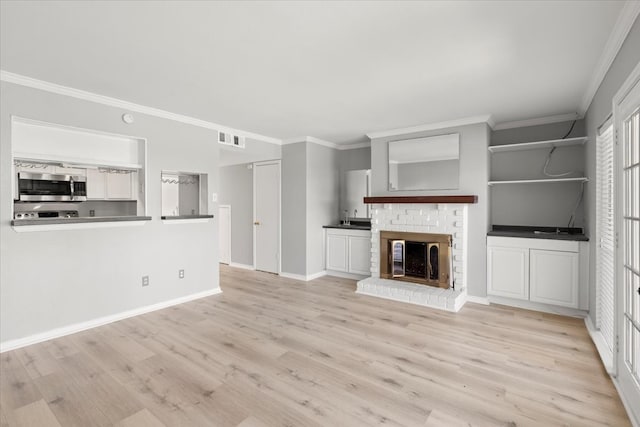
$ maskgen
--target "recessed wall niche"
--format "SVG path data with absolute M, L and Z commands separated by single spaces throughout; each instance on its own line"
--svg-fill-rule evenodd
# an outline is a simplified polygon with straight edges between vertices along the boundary
M 207 174 L 201 174 L 189 172 L 167 171 L 163 171 L 161 177 L 162 199 L 162 217 L 190 216 L 207 214 L 208 210 L 207 205 L 207 191 L 206 187 L 207 179 Z

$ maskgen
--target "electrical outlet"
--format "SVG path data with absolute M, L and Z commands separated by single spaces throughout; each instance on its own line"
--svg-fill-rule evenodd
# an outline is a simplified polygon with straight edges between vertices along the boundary
M 89 213 L 90 217 L 95 217 L 95 210 L 90 210 Z
M 144 286 L 148 286 L 149 284 L 149 276 L 142 276 L 142 284 L 143 288 Z
M 180 269 L 179 272 L 179 278 L 182 279 L 185 277 L 185 273 L 184 269 Z
M 217 193 L 212 193 L 212 202 L 217 202 Z

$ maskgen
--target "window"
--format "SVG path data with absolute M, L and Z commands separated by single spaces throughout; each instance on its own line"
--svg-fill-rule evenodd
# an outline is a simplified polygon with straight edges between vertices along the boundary
M 596 254 L 596 314 L 595 325 L 600 331 L 612 357 L 614 341 L 614 264 L 615 245 L 614 222 L 614 167 L 613 128 L 611 122 L 604 124 L 596 140 L 597 159 L 596 182 L 596 239 L 597 243 Z

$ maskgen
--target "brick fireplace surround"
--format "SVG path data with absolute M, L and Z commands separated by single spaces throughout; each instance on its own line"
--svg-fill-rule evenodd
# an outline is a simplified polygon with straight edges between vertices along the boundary
M 451 311 L 459 311 L 466 301 L 467 289 L 467 230 L 468 226 L 467 216 L 468 208 L 466 204 L 450 203 L 387 203 L 383 204 L 372 204 L 371 209 L 372 214 L 371 261 L 371 276 L 357 283 L 357 293 L 415 304 Z M 446 289 L 410 282 L 385 279 L 380 277 L 380 230 L 420 233 L 439 233 L 452 235 L 451 259 L 453 274 L 453 287 Z

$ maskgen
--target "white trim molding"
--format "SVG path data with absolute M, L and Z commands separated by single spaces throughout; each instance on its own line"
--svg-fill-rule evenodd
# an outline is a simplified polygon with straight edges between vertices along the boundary
M 484 305 L 490 305 L 489 299 L 486 297 L 481 297 L 469 295 L 467 294 L 466 298 L 466 302 L 469 302 Z
M 583 119 L 583 116 L 576 113 L 566 113 L 568 114 L 563 114 L 543 117 L 537 118 L 513 121 L 498 123 L 493 128 L 494 131 L 508 129 L 542 125 Z
M 253 265 L 241 264 L 243 263 L 230 262 L 228 265 L 231 267 L 243 269 L 248 270 L 255 271 L 255 269 Z
M 327 275 L 327 271 L 322 271 L 309 275 L 301 275 L 292 273 L 280 272 L 279 276 L 286 278 L 302 281 L 310 281 L 324 276 Z
M 384 131 L 379 131 L 371 132 L 366 134 L 370 139 L 374 139 L 397 136 L 402 135 L 419 132 L 464 126 L 474 124 L 485 123 L 493 128 L 495 124 L 490 113 L 489 114 L 481 115 L 445 121 L 421 125 L 410 127 L 393 129 Z
M 317 138 L 309 136 L 304 136 L 302 137 L 295 137 L 286 139 L 282 141 L 282 145 L 286 145 L 304 142 L 311 143 L 324 146 L 331 148 L 338 149 L 339 145 L 335 143 Z
M 282 141 L 280 139 L 228 127 L 222 125 L 180 114 L 175 113 L 114 98 L 45 81 L 2 70 L 0 70 L 0 81 L 2 81 L 49 92 L 122 109 L 131 112 L 136 112 L 175 121 L 221 132 L 229 133 L 247 138 L 274 144 L 281 145 Z
M 588 109 L 599 87 L 616 57 L 635 21 L 640 13 L 640 1 L 634 0 L 627 0 L 623 6 L 616 22 L 595 68 L 579 107 L 579 114 L 584 115 Z
M 136 316 L 202 298 L 222 293 L 220 288 L 213 289 L 146 306 L 78 323 L 58 328 L 45 332 L 32 335 L 22 338 L 7 341 L 0 344 L 0 353 L 13 350 L 27 346 L 72 334 Z
M 338 145 L 337 149 L 340 150 L 349 150 L 353 149 L 366 148 L 371 146 L 371 142 L 370 141 L 366 141 L 366 142 L 347 144 L 343 145 Z
M 595 345 L 602 362 L 606 370 L 609 375 L 615 375 L 615 372 L 613 364 L 613 353 L 608 347 L 605 340 L 600 331 L 596 329 L 590 315 L 587 315 L 584 320 L 585 325 L 592 340 Z
M 370 147 L 370 141 L 363 142 L 359 143 L 347 144 L 339 144 L 310 136 L 305 136 L 301 137 L 295 137 L 286 139 L 282 141 L 282 145 L 286 145 L 304 142 L 311 143 L 324 146 L 338 150 L 346 150 Z

